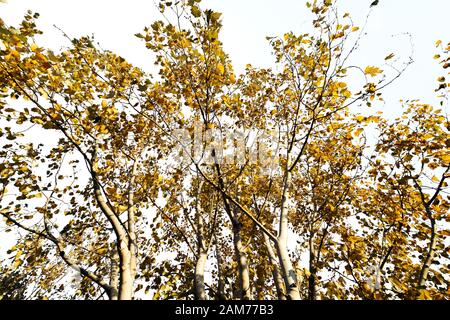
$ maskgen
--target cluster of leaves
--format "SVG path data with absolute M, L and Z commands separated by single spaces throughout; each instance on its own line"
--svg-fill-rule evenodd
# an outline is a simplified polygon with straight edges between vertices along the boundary
M 35 43 L 37 14 L 29 13 L 17 29 L 0 22 L 0 201 L 5 233 L 18 240 L 2 263 L 1 298 L 94 298 L 129 299 L 140 297 L 166 299 L 448 299 L 450 295 L 448 236 L 450 232 L 448 181 L 450 177 L 450 121 L 444 111 L 418 101 L 405 101 L 404 114 L 393 122 L 378 114 L 362 115 L 353 111 L 353 106 L 368 106 L 382 99 L 381 90 L 401 75 L 408 62 L 391 77 L 377 66 L 348 66 L 349 56 L 357 50 L 362 33 L 347 14 L 341 15 L 331 0 L 307 3 L 315 17 L 313 33 L 269 38 L 277 66 L 272 70 L 247 66 L 243 74 L 236 74 L 220 40 L 221 13 L 202 9 L 198 0 L 182 0 L 174 2 L 160 1 L 159 8 L 166 20 L 155 22 L 138 36 L 155 55 L 159 74 L 154 78 L 112 52 L 101 50 L 89 36 L 74 40 L 63 33 L 69 46 L 56 53 Z M 199 144 L 195 150 L 177 135 L 182 128 L 189 136 L 215 140 L 207 134 L 213 129 L 222 137 L 243 127 L 251 129 L 243 149 L 235 148 L 233 162 L 222 161 L 224 156 L 216 143 Z M 248 151 L 251 135 L 279 132 L 266 141 L 274 147 L 279 160 L 268 167 Z M 445 73 L 449 66 L 449 47 L 437 42 L 443 53 L 436 55 Z M 444 76 L 438 79 L 438 93 L 444 107 L 449 87 Z M 356 90 L 348 87 L 355 69 L 363 74 L 365 81 Z M 180 153 L 189 155 L 187 161 L 178 161 Z M 368 134 L 379 136 L 373 144 Z

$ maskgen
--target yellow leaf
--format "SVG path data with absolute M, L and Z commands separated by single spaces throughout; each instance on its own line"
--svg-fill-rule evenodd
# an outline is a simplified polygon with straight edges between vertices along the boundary
M 38 48 L 38 47 L 34 42 L 30 47 L 30 48 L 34 53 Z
M 420 296 L 419 294 L 418 300 L 431 300 L 431 296 L 427 290 L 423 289 L 420 290 Z
M 401 291 L 405 291 L 407 288 L 403 283 L 396 279 L 392 277 L 393 278 L 389 278 L 389 280 L 393 286 L 397 288 L 397 289 Z
M 382 295 L 378 292 L 375 292 L 374 295 L 374 299 L 377 300 L 382 300 L 383 299 Z
M 355 136 L 358 137 L 364 130 L 362 128 L 358 128 L 355 132 Z
M 37 51 L 36 56 L 39 60 L 43 62 L 47 62 L 47 59 L 42 53 L 38 52 Z
M 338 88 L 343 89 L 347 88 L 347 84 L 344 82 L 338 82 L 337 84 Z
M 364 71 L 364 73 L 373 77 L 377 76 L 378 74 L 382 73 L 382 70 L 377 67 L 373 66 L 367 66 Z
M 183 48 L 188 48 L 190 45 L 190 41 L 188 39 L 184 38 L 181 40 L 181 44 Z
M 217 67 L 217 71 L 218 69 L 219 73 L 223 74 L 225 72 L 225 68 L 224 67 L 222 64 L 218 64 Z
M 304 272 L 307 278 L 308 277 L 311 275 L 311 274 L 309 270 L 305 268 L 304 271 Z
M 11 50 L 10 54 L 16 58 L 19 59 L 20 57 L 20 53 L 16 50 Z
M 97 250 L 97 254 L 101 255 L 107 253 L 108 251 L 108 249 L 106 248 L 102 248 Z
M 17 259 L 13 264 L 13 268 L 15 269 L 19 267 L 23 264 L 23 260 Z
M 222 15 L 221 13 L 217 12 L 213 12 L 211 15 L 211 20 L 215 21 L 219 20 Z
M 385 58 L 386 61 L 392 59 L 395 55 L 396 54 L 392 53 L 387 56 Z
M 234 84 L 236 81 L 235 76 L 236 75 L 232 74 L 230 76 L 230 82 Z
M 200 9 L 196 6 L 192 6 L 191 11 L 192 15 L 195 17 L 200 17 L 201 13 Z
M 103 108 L 104 106 L 104 108 L 107 107 L 107 101 L 106 100 L 102 100 L 101 104 Z
M 450 154 L 446 154 L 442 156 L 441 159 L 446 163 L 450 163 Z

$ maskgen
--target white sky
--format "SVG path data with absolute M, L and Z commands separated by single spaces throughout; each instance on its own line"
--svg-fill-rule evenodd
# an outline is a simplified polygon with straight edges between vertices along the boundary
M 437 50 L 434 45 L 436 40 L 441 39 L 446 43 L 449 39 L 450 31 L 448 17 L 450 10 L 450 0 L 380 0 L 380 4 L 373 9 L 367 28 L 367 34 L 360 49 L 354 56 L 353 63 L 361 66 L 374 65 L 383 67 L 384 57 L 393 51 L 405 62 L 411 50 L 409 38 L 403 35 L 406 31 L 411 34 L 414 47 L 414 63 L 402 78 L 385 91 L 386 104 L 383 108 L 387 114 L 399 114 L 400 108 L 399 99 L 418 98 L 428 102 L 434 102 L 434 90 L 437 86 L 436 80 L 441 71 L 433 57 Z M 152 70 L 152 58 L 142 41 L 133 36 L 154 21 L 161 18 L 152 0 L 57 0 L 9 0 L 7 4 L 0 3 L 0 17 L 10 24 L 18 24 L 26 11 L 30 9 L 41 14 L 38 25 L 45 33 L 38 43 L 56 49 L 67 43 L 59 32 L 52 27 L 54 23 L 72 37 L 93 34 L 102 47 L 118 53 L 136 65 L 148 70 Z M 310 15 L 305 5 L 306 0 L 203 0 L 203 6 L 222 12 L 224 28 L 221 36 L 226 50 L 230 55 L 238 72 L 248 63 L 257 66 L 266 67 L 271 66 L 273 59 L 270 53 L 270 48 L 265 37 L 269 35 L 280 35 L 289 31 L 304 33 L 311 31 Z M 342 12 L 349 12 L 357 25 L 362 25 L 372 0 L 338 0 L 338 6 Z
M 401 111 L 399 99 L 412 99 L 419 98 L 425 102 L 436 102 L 434 91 L 437 85 L 436 79 L 442 72 L 436 61 L 432 59 L 437 50 L 434 45 L 436 40 L 450 41 L 449 22 L 450 0 L 380 0 L 380 4 L 373 9 L 367 27 L 367 34 L 359 50 L 355 55 L 352 63 L 360 66 L 375 65 L 383 68 L 384 57 L 393 52 L 405 62 L 411 50 L 409 39 L 403 33 L 411 33 L 414 49 L 414 63 L 398 81 L 384 91 L 386 103 L 382 108 L 387 115 L 398 115 Z M 68 43 L 52 24 L 61 28 L 71 37 L 93 34 L 102 47 L 117 53 L 136 65 L 148 71 L 152 70 L 152 58 L 142 41 L 133 35 L 142 31 L 144 27 L 161 18 L 152 0 L 10 0 L 5 4 L 0 2 L 0 16 L 7 24 L 18 25 L 28 8 L 41 14 L 38 26 L 44 33 L 37 43 L 57 50 Z M 286 32 L 304 33 L 311 32 L 310 15 L 305 5 L 306 0 L 203 0 L 203 7 L 208 7 L 223 13 L 223 31 L 221 39 L 238 72 L 248 63 L 258 67 L 268 67 L 272 65 L 273 59 L 266 36 L 281 35 Z M 362 26 L 372 0 L 339 0 L 338 5 L 342 13 L 349 12 L 357 25 Z M 2 238 L 1 249 L 7 249 L 13 241 L 10 237 L 11 243 Z

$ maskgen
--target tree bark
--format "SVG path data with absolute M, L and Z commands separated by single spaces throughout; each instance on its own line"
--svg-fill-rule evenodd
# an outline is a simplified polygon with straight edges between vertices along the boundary
M 217 298 L 220 300 L 227 300 L 227 298 L 225 292 L 225 285 L 223 280 L 223 276 L 221 267 L 222 265 L 222 261 L 218 244 L 217 237 L 216 239 L 216 253 L 218 278 Z
M 308 278 L 308 299 L 311 300 L 316 300 L 316 270 L 313 259 L 314 259 L 314 254 L 310 252 L 310 257 L 309 270 L 310 274 Z
M 119 300 L 133 300 L 134 283 L 132 275 L 131 266 L 131 256 L 127 246 L 123 241 L 120 247 L 120 275 L 119 296 Z
M 419 276 L 418 284 L 419 288 L 425 287 L 425 283 L 428 276 L 429 270 L 433 260 L 435 254 L 436 246 L 436 225 L 435 220 L 432 216 L 432 215 L 431 211 L 427 208 L 427 213 L 430 219 L 431 226 L 430 227 L 431 234 L 430 235 L 430 241 L 425 259 L 422 265 Z
M 200 182 L 198 186 L 197 193 L 195 208 L 195 218 L 197 237 L 197 258 L 194 275 L 194 292 L 196 300 L 206 300 L 206 294 L 204 278 L 204 274 L 205 266 L 207 259 L 207 246 L 205 241 L 204 232 L 204 224 L 200 202 L 200 196 L 203 183 L 204 182 Z
M 237 260 L 238 270 L 239 287 L 238 296 L 239 299 L 247 300 L 251 300 L 250 280 L 249 271 L 247 261 L 247 259 L 242 242 L 241 233 L 241 225 L 238 219 L 237 213 L 237 209 L 233 211 L 227 198 L 224 192 L 224 184 L 219 166 L 216 160 L 215 165 L 218 177 L 219 187 L 221 191 L 221 194 L 225 209 L 226 212 L 230 219 L 232 224 L 233 238 L 236 260 Z M 215 150 L 213 154 L 215 161 Z
M 270 261 L 273 267 L 272 274 L 277 294 L 278 299 L 281 300 L 286 300 L 286 297 L 284 291 L 283 284 L 283 280 L 280 274 L 280 272 L 276 256 L 269 238 L 267 234 L 264 233 L 264 238 L 265 244 L 268 254 Z
M 206 300 L 206 294 L 204 280 L 204 274 L 205 266 L 207 259 L 207 253 L 203 251 L 198 254 L 195 270 L 194 282 L 195 288 L 195 299 L 198 300 Z
M 128 232 L 121 222 L 113 209 L 102 194 L 101 188 L 96 176 L 95 172 L 92 172 L 94 183 L 94 194 L 100 208 L 111 224 L 114 230 L 116 237 L 117 245 L 119 249 L 119 268 L 120 272 L 119 283 L 119 300 L 131 300 L 133 297 L 133 293 L 134 283 L 131 268 L 131 256 L 129 248 L 129 240 Z
M 279 233 L 278 240 L 276 243 L 277 250 L 287 293 L 290 300 L 299 300 L 300 296 L 297 281 L 297 277 L 296 272 L 293 268 L 289 255 L 287 247 L 288 217 L 288 208 L 289 190 L 291 182 L 291 172 L 286 168 L 282 193 L 282 199 L 281 203 Z
M 130 256 L 130 268 L 131 286 L 134 287 L 134 282 L 136 277 L 137 271 L 137 241 L 135 228 L 136 218 L 136 210 L 134 200 L 134 196 L 135 180 L 137 169 L 137 161 L 135 160 L 132 167 L 131 177 L 129 186 L 128 199 L 128 219 L 127 223 L 129 238 L 128 248 Z
M 237 261 L 238 268 L 239 288 L 238 298 L 245 300 L 251 300 L 250 279 L 249 272 L 246 254 L 245 254 L 241 236 L 241 226 L 238 222 L 234 221 L 233 224 L 233 237 L 235 253 Z
M 316 264 L 316 252 L 314 242 L 314 235 L 311 231 L 309 234 L 309 274 L 310 272 L 308 279 L 308 300 L 316 300 L 316 275 L 317 271 Z
M 111 264 L 110 279 L 109 284 L 111 288 L 109 293 L 108 295 L 110 300 L 118 300 L 119 298 L 119 290 L 118 292 L 119 280 L 118 260 L 119 258 L 117 252 L 115 251 L 111 258 Z

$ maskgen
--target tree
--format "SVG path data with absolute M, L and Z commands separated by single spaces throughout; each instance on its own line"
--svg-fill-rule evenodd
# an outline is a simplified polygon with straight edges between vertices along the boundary
M 72 38 L 60 31 L 68 46 L 57 53 L 36 44 L 38 14 L 28 13 L 18 29 L 0 22 L 1 47 L 0 54 L 0 108 L 1 120 L 0 208 L 6 231 L 17 243 L 6 253 L 4 298 L 69 298 L 126 300 L 149 296 L 155 299 L 377 299 L 448 299 L 448 253 L 443 242 L 448 233 L 449 121 L 444 112 L 418 101 L 408 101 L 403 117 L 393 121 L 371 111 L 370 106 L 382 100 L 382 89 L 393 84 L 411 62 L 407 61 L 390 76 L 377 66 L 352 66 L 347 62 L 359 45 L 363 34 L 347 14 L 341 15 L 332 1 L 316 1 L 307 4 L 314 16 L 312 33 L 268 38 L 275 58 L 274 69 L 260 69 L 248 64 L 243 74 L 236 74 L 220 40 L 221 14 L 201 7 L 199 0 L 186 0 L 174 2 L 161 1 L 158 6 L 163 17 L 137 35 L 154 54 L 158 75 L 153 77 L 110 51 L 102 50 L 92 37 Z M 444 104 L 448 89 L 445 78 L 440 76 L 438 92 Z M 447 70 L 449 46 L 437 58 Z M 366 81 L 351 89 L 355 74 Z M 380 137 L 374 144 L 368 135 L 376 130 Z M 365 107 L 366 116 L 354 111 L 355 105 Z M 38 139 L 41 134 L 52 139 Z

